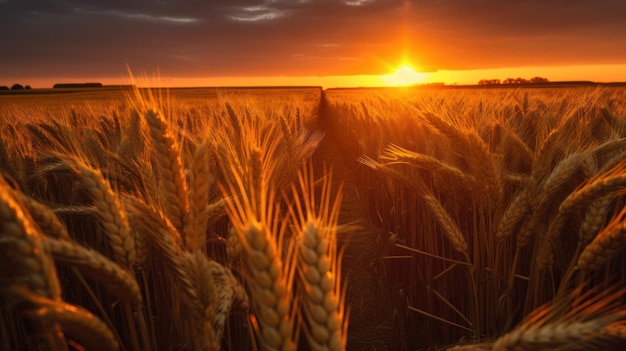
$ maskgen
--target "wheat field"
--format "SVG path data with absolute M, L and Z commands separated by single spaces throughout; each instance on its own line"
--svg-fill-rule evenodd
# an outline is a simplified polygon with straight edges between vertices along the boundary
M 618 87 L 561 87 L 557 88 L 458 89 L 425 88 L 375 89 L 106 89 L 0 95 L 0 350 L 615 350 L 626 348 L 626 254 L 626 90 Z

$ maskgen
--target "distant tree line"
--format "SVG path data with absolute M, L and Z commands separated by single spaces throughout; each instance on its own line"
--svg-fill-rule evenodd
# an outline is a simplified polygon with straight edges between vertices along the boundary
M 52 86 L 56 89 L 61 88 L 75 88 L 73 89 L 80 88 L 101 88 L 105 86 L 101 83 L 97 82 L 89 82 L 85 83 L 57 83 Z M 10 87 L 8 86 L 0 85 L 0 91 L 15 90 L 30 90 L 32 86 L 28 85 L 24 85 L 16 83 Z M 135 85 L 108 85 L 107 87 L 131 88 Z
M 104 86 L 100 83 L 58 83 L 53 85 L 53 88 L 57 89 L 58 88 L 99 88 Z
M 28 85 L 23 85 L 16 83 L 17 84 L 13 84 L 10 88 L 7 86 L 0 86 L 0 91 L 5 90 L 30 90 L 32 86 Z
M 488 85 L 509 84 L 526 84 L 545 83 L 550 81 L 546 78 L 542 77 L 534 77 L 528 80 L 523 78 L 508 78 L 502 81 L 499 79 L 483 79 L 478 82 L 478 85 Z

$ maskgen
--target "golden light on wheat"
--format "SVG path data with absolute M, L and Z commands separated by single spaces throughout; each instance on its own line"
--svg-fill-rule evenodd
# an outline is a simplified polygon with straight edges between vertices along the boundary
M 59 97 L 33 96 L 31 105 L 1 95 L 0 124 L 0 297 L 0 349 L 215 350 L 261 349 L 266 350 L 422 349 L 517 350 L 550 348 L 563 350 L 620 349 L 626 343 L 624 282 L 626 145 L 626 92 L 621 88 L 602 88 L 506 89 L 408 89 L 372 91 L 303 89 L 172 90 L 165 101 L 158 91 L 136 90 L 132 93 L 109 90 L 86 92 L 69 107 L 59 106 Z M 398 73 L 417 80 L 421 74 L 407 70 Z

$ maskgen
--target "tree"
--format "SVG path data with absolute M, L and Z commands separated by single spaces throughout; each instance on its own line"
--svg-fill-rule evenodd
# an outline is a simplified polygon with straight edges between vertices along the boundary
M 17 83 L 11 86 L 11 90 L 22 90 L 25 88 L 20 84 Z
M 501 81 L 498 79 L 483 79 L 478 82 L 478 85 L 494 85 L 501 84 Z
M 9 87 L 7 86 L 0 86 L 0 91 L 3 90 L 9 90 Z
M 31 86 L 29 85 L 25 85 L 24 88 L 26 90 L 30 90 L 31 88 Z
M 527 80 L 523 78 L 517 77 L 519 78 L 508 78 L 503 81 L 502 84 L 527 84 L 542 83 L 546 83 L 550 81 L 546 78 L 542 77 L 534 77 L 529 80 Z

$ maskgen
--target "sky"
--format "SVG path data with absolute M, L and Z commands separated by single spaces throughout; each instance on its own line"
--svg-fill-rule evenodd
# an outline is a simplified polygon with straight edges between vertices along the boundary
M 0 85 L 19 83 L 44 87 L 59 82 L 101 81 L 105 84 L 127 83 L 130 69 L 133 74 L 159 76 L 159 84 L 166 86 L 205 85 L 365 85 L 393 80 L 392 72 L 402 65 L 409 65 L 419 72 L 415 79 L 425 82 L 475 83 L 480 79 L 541 76 L 553 80 L 626 81 L 626 0 L 316 0 L 112 0 L 108 1 L 34 0 L 0 0 Z

